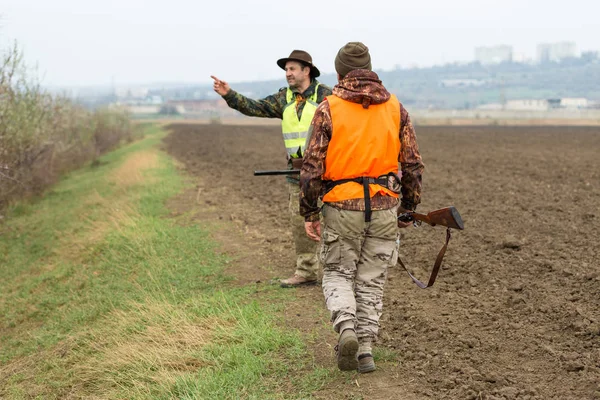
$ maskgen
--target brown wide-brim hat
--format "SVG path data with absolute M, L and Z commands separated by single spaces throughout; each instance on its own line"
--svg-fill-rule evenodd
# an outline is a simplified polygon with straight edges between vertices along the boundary
M 277 65 L 281 68 L 285 70 L 285 64 L 289 61 L 297 61 L 307 65 L 311 68 L 311 76 L 316 78 L 316 77 L 320 76 L 320 72 L 316 66 L 312 62 L 312 58 L 308 52 L 301 50 L 293 50 L 288 57 L 277 60 Z

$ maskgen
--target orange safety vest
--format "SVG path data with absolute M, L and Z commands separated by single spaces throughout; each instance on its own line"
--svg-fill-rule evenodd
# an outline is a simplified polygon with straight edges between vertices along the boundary
M 329 104 L 332 123 L 332 136 L 329 144 L 325 161 L 325 172 L 322 177 L 323 181 L 336 181 L 364 177 L 376 178 L 392 172 L 398 174 L 398 156 L 400 152 L 401 145 L 399 137 L 400 121 L 400 109 L 398 99 L 393 94 L 387 102 L 380 104 L 372 104 L 366 109 L 360 104 L 344 100 L 333 95 L 327 97 Z M 357 182 L 350 181 L 336 185 L 323 196 L 323 202 L 337 202 L 350 199 L 365 198 L 366 187 Z M 381 185 L 374 183 L 368 185 L 370 198 L 378 193 L 398 198 L 398 194 Z M 368 211 L 370 221 L 370 209 Z

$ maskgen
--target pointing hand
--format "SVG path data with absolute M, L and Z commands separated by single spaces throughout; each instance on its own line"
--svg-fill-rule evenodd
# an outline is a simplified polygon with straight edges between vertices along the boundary
M 226 95 L 230 90 L 230 87 L 228 83 L 219 79 L 216 77 L 211 75 L 211 77 L 214 81 L 213 88 L 215 92 L 222 96 Z

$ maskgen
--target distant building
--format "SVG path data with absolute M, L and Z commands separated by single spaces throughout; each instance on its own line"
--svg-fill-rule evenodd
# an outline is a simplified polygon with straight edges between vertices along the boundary
M 209 117 L 218 115 L 219 116 L 226 117 L 239 116 L 239 112 L 233 109 L 231 109 L 223 99 L 219 97 L 218 99 L 208 100 L 192 99 L 170 100 L 167 104 L 177 107 L 181 114 L 184 114 L 197 117 Z
M 587 108 L 590 106 L 590 102 L 585 98 L 562 98 L 560 102 L 560 108 L 576 109 Z
M 133 104 L 119 105 L 115 103 L 110 106 L 113 107 L 121 107 L 126 110 L 130 113 L 134 115 L 156 114 L 159 112 L 161 105 L 135 105 Z
M 521 99 L 517 100 L 507 100 L 504 104 L 498 103 L 494 103 L 481 105 L 477 107 L 477 109 L 484 110 L 496 110 L 519 111 L 546 111 L 553 107 L 552 104 L 554 100 L 538 99 Z
M 148 96 L 146 100 L 147 103 L 155 105 L 159 105 L 163 103 L 163 101 L 162 96 L 158 95 L 151 95 L 153 96 Z
M 512 46 L 504 45 L 497 45 L 499 46 L 483 47 L 475 47 L 475 59 L 483 65 L 487 65 L 496 64 L 504 62 L 511 62 L 513 58 L 513 50 Z
M 549 108 L 556 109 L 579 109 L 590 108 L 592 103 L 586 98 L 556 98 L 552 99 L 547 99 Z
M 539 111 L 544 111 L 550 109 L 549 101 L 544 99 L 524 99 L 522 100 L 508 100 L 506 103 L 504 108 L 507 110 L 516 110 Z
M 537 62 L 541 63 L 548 62 L 559 62 L 564 59 L 576 57 L 577 50 L 576 49 L 576 44 L 573 42 L 559 42 L 557 43 L 542 43 L 537 46 Z
M 512 61 L 516 63 L 528 63 L 534 60 L 528 58 L 526 54 L 521 52 L 519 53 L 513 53 L 512 57 Z
M 484 110 L 499 110 L 522 111 L 546 111 L 556 109 L 567 109 L 571 110 L 587 108 L 591 108 L 595 105 L 586 98 L 551 98 L 549 99 L 525 99 L 509 100 L 504 103 L 505 104 L 497 103 L 484 104 L 477 107 L 477 109 Z

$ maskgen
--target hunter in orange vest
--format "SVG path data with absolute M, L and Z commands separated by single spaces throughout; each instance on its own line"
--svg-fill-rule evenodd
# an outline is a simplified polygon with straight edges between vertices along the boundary
M 320 104 L 312 121 L 300 176 L 300 213 L 304 216 L 307 235 L 314 240 L 320 240 L 320 260 L 323 266 L 323 291 L 334 329 L 339 335 L 336 351 L 337 363 L 340 370 L 357 370 L 362 373 L 374 371 L 375 365 L 372 353 L 372 343 L 376 340 L 382 308 L 383 289 L 387 276 L 387 268 L 396 263 L 399 241 L 399 228 L 410 225 L 397 220 L 397 211 L 414 210 L 420 201 L 423 165 L 416 141 L 415 132 L 407 111 L 394 95 L 390 94 L 371 68 L 371 58 L 367 47 L 359 42 L 350 42 L 340 49 L 334 61 L 339 81 L 333 89 L 333 94 Z M 321 233 L 320 211 L 325 225 Z M 323 202 L 322 209 L 317 206 L 320 196 Z
M 328 97 L 331 118 L 336 134 L 331 138 L 326 156 L 323 180 L 330 182 L 337 182 L 362 177 L 378 177 L 390 174 L 398 175 L 398 164 L 397 160 L 401 146 L 398 133 L 400 126 L 400 112 L 398 100 L 393 94 L 386 103 L 375 104 L 365 108 L 360 104 L 347 101 L 334 95 Z M 359 198 L 363 198 L 363 188 L 361 184 L 351 180 L 334 186 L 323 197 L 323 202 L 330 203 Z M 388 188 L 386 179 L 383 186 L 374 182 L 369 184 L 369 198 L 378 194 L 398 198 L 398 193 Z

